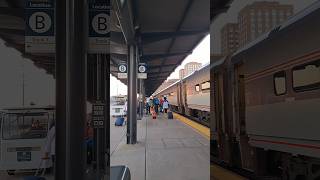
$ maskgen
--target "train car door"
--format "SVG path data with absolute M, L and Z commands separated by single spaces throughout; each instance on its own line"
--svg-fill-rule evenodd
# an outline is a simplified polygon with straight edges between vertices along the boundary
M 234 111 L 235 111 L 236 132 L 238 132 L 239 145 L 240 151 L 240 155 L 238 160 L 241 161 L 241 167 L 248 170 L 252 171 L 254 170 L 256 165 L 255 162 L 254 154 L 256 153 L 254 148 L 251 147 L 249 143 L 248 144 L 249 140 L 247 133 L 246 135 L 246 125 L 245 121 L 246 115 L 245 91 L 245 83 L 244 64 L 236 64 L 234 67 L 234 74 L 235 82 L 234 95 L 235 107 Z
M 190 115 L 190 112 L 188 111 L 187 98 L 187 85 L 185 80 L 182 85 L 183 91 L 183 95 L 182 93 L 183 97 L 183 100 L 184 114 L 189 115 Z
M 182 84 L 180 81 L 177 85 L 178 92 L 177 96 L 178 102 L 178 112 L 183 113 L 184 112 L 183 108 L 182 104 L 183 106 L 182 95 L 182 90 L 181 85 L 182 87 L 181 83 Z

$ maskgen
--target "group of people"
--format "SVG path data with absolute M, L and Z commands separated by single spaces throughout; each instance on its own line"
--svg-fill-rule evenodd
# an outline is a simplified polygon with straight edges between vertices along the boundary
M 156 114 L 160 113 L 158 112 L 167 113 L 169 108 L 169 103 L 167 99 L 167 97 L 163 97 L 157 98 L 159 97 L 155 97 L 149 96 L 151 97 L 146 98 L 145 104 L 146 108 L 146 114 L 151 114 L 151 111 L 154 110 Z

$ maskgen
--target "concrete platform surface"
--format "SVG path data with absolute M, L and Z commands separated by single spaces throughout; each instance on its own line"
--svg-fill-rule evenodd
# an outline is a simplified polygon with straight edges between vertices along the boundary
M 127 145 L 126 140 L 125 131 L 126 127 L 114 127 L 114 121 L 111 125 L 111 149 L 113 149 L 111 156 L 111 165 L 127 165 L 131 172 L 132 180 L 210 180 L 210 147 L 209 140 L 190 127 L 175 119 L 171 120 L 167 119 L 165 115 L 160 114 L 157 119 L 151 119 L 150 115 L 138 121 L 138 143 L 134 145 Z

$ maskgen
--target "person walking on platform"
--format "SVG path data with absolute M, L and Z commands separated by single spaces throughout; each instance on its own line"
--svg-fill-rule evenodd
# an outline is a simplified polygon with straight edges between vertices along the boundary
M 146 113 L 147 115 L 150 114 L 150 98 L 148 98 L 150 97 L 146 98 L 146 104 L 145 102 L 146 109 Z
M 166 97 L 164 97 L 163 105 L 164 113 L 167 113 L 169 107 L 169 103 Z
M 159 108 L 158 110 L 160 102 L 158 98 L 156 96 L 153 101 L 156 114 L 158 114 Z

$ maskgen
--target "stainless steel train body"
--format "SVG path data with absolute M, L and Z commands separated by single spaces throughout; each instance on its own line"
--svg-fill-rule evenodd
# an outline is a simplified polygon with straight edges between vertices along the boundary
M 211 106 L 214 110 L 211 114 L 211 150 L 213 158 L 230 166 L 249 170 L 259 177 L 266 176 L 278 176 L 286 180 L 309 180 L 320 179 L 320 42 L 320 1 L 311 7 L 296 15 L 280 26 L 232 55 L 212 64 L 211 71 L 211 82 L 214 86 L 211 91 Z
M 171 85 L 158 93 L 156 96 L 166 96 L 170 104 L 172 110 L 187 116 L 191 117 L 195 120 L 204 125 L 209 126 L 210 114 L 210 65 L 208 64 L 193 73 Z

